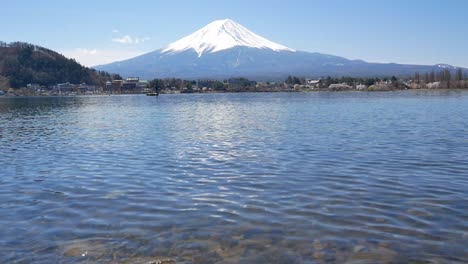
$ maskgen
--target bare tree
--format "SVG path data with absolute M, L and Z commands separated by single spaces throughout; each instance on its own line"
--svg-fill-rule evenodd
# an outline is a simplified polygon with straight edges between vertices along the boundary
M 434 70 L 432 71 L 431 72 L 429 76 L 429 82 L 435 82 L 436 80 L 436 78 Z
M 440 72 L 441 80 L 441 81 L 446 83 L 447 84 L 447 88 L 451 88 L 451 80 L 452 78 L 450 70 L 446 69 L 444 69 L 444 70 Z

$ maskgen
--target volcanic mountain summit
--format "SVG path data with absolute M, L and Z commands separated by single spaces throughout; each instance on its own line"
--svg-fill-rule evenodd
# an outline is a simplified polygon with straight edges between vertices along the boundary
M 196 32 L 169 45 L 161 51 L 164 53 L 168 53 L 173 54 L 193 49 L 201 57 L 205 52 L 210 53 L 230 49 L 236 47 L 244 47 L 262 49 L 269 49 L 275 51 L 294 51 L 294 50 L 266 39 L 256 34 L 239 24 L 229 19 L 218 20 L 211 23 Z
M 172 77 L 190 79 L 219 79 L 233 77 L 245 77 L 260 80 L 277 80 L 282 79 L 289 75 L 296 75 L 310 77 L 333 76 L 392 76 L 411 75 L 415 72 L 428 72 L 434 70 L 440 70 L 440 66 L 406 65 L 391 63 L 370 63 L 360 60 L 350 60 L 337 56 L 299 51 L 292 49 L 259 36 L 233 20 L 226 19 L 215 21 L 195 32 L 163 48 L 134 58 L 105 65 L 96 66 L 95 69 L 118 73 L 124 76 L 138 76 L 144 78 L 168 78 Z

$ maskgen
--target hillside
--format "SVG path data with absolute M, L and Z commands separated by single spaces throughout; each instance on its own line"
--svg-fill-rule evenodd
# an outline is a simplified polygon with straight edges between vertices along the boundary
M 9 86 L 16 88 L 24 87 L 28 84 L 38 84 L 48 86 L 68 82 L 76 84 L 81 83 L 85 83 L 95 85 L 103 85 L 106 80 L 110 79 L 110 75 L 105 72 L 101 72 L 82 66 L 73 59 L 69 59 L 62 55 L 54 51 L 31 44 L 19 42 L 9 43 L 0 42 L 0 76 L 3 80 L 3 85 L 6 85 L 5 79 L 9 80 Z

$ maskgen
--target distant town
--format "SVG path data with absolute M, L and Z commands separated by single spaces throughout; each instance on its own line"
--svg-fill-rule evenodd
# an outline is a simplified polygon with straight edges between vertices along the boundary
M 313 79 L 291 76 L 282 82 L 265 82 L 255 81 L 244 78 L 231 78 L 223 80 L 186 80 L 174 78 L 143 80 L 138 77 L 129 77 L 124 79 L 117 75 L 117 79 L 106 81 L 103 86 L 83 83 L 75 84 L 68 82 L 48 86 L 33 83 L 17 89 L 11 88 L 5 90 L 0 88 L 0 95 L 5 96 L 62 96 L 85 95 L 134 94 L 142 94 L 156 92 L 163 94 L 192 93 L 249 92 L 294 92 L 329 91 L 386 91 L 416 89 L 468 89 L 468 79 L 461 71 L 456 71 L 454 76 L 448 69 L 442 71 L 421 74 L 417 73 L 411 78 L 398 78 L 394 76 L 387 78 L 362 78 L 344 77 L 338 78 L 328 77 Z

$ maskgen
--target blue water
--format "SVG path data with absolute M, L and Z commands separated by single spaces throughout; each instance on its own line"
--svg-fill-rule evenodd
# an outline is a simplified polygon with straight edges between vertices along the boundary
M 468 92 L 423 92 L 405 91 L 382 93 L 347 92 L 162 95 L 158 98 L 143 96 L 52 97 L 46 98 L 0 98 L 0 263 L 144 263 L 164 259 L 180 263 L 468 263 Z

